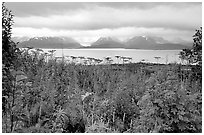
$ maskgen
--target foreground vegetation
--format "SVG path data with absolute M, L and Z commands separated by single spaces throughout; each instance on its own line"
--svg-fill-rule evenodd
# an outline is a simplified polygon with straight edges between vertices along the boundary
M 69 64 L 63 61 L 58 62 L 53 59 L 46 62 L 43 53 L 28 54 L 28 49 L 21 52 L 16 63 L 16 69 L 11 69 L 12 82 L 12 86 L 10 95 L 4 96 L 6 102 L 3 107 L 3 132 L 201 132 L 202 115 L 202 97 L 201 93 L 202 87 L 200 66 L 184 66 L 176 64 L 163 65 L 139 63 L 134 64 L 96 65 L 81 65 Z
M 165 65 L 159 64 L 143 63 L 121 64 L 93 65 L 83 65 L 61 61 L 57 61 L 53 58 L 47 59 L 47 55 L 38 49 L 32 49 L 32 54 L 30 48 L 23 50 L 16 48 L 16 44 L 10 40 L 12 21 L 12 15 L 3 4 L 2 9 L 2 103 L 2 132 L 22 132 L 29 133 L 33 132 L 42 133 L 53 133 L 86 132 L 90 133 L 101 132 L 109 133 L 116 132 L 139 133 L 155 132 L 192 133 L 202 132 L 202 75 L 201 71 L 202 67 L 201 61 L 202 49 L 198 51 L 184 50 L 182 54 L 184 59 L 189 60 L 189 53 L 196 65 L 192 65 L 190 60 L 188 65 L 172 64 Z M 195 45 L 200 42 L 196 40 Z

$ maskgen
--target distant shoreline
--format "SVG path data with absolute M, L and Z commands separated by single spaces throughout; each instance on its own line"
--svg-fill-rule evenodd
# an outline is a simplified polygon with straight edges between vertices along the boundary
M 63 50 L 66 49 L 81 50 L 86 50 L 90 49 L 97 50 L 156 50 L 161 51 L 159 50 L 163 51 L 167 50 L 165 51 L 172 51 L 170 50 L 174 51 L 179 50 L 180 51 L 183 49 L 142 49 L 144 48 L 140 49 L 142 48 L 134 49 L 120 48 L 63 48 Z M 38 48 L 41 49 L 48 49 L 52 50 L 55 49 L 62 50 L 62 48 Z M 19 47 L 19 48 L 23 48 L 22 47 Z M 27 47 L 23 47 L 24 48 L 25 48 Z M 33 49 L 35 49 L 34 47 Z

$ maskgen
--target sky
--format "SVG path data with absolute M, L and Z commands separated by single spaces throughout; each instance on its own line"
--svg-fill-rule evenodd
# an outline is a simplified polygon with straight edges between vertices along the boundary
M 5 5 L 11 10 L 14 15 L 14 23 L 12 32 L 14 37 L 21 37 L 25 36 L 29 37 L 50 36 L 60 36 L 71 37 L 73 38 L 83 45 L 88 45 L 101 37 L 115 37 L 122 41 L 137 36 L 159 36 L 170 41 L 175 42 L 184 40 L 187 41 L 192 41 L 192 37 L 195 32 L 195 30 L 202 26 L 202 2 L 176 2 L 172 3 L 168 2 L 161 3 L 161 2 L 112 2 L 103 2 L 99 3 L 89 2 L 77 2 L 75 3 L 67 2 L 8 2 Z

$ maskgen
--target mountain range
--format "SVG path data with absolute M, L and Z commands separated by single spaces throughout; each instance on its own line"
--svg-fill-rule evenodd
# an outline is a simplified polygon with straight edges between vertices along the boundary
M 190 43 L 187 44 L 187 42 L 173 43 L 169 41 L 162 38 L 163 37 L 149 36 L 135 36 L 123 42 L 115 38 L 109 37 L 103 37 L 99 38 L 96 42 L 92 43 L 91 46 L 84 48 L 117 48 L 134 49 L 143 49 L 160 50 L 174 50 L 186 48 L 189 48 L 189 45 Z
M 28 47 L 26 46 L 37 48 L 49 48 L 54 49 L 63 48 L 68 49 L 77 48 L 81 48 L 82 46 L 78 42 L 71 38 L 67 37 L 33 37 L 35 38 L 31 38 L 24 41 L 20 41 L 22 40 L 20 39 L 15 38 L 14 41 L 14 42 L 18 41 L 19 42 L 17 46 L 18 47 L 22 48 L 23 47 Z
M 15 42 L 19 42 L 17 47 L 24 47 L 28 46 L 36 48 L 50 48 L 55 49 L 59 48 L 60 49 L 62 48 L 67 49 L 86 48 L 116 48 L 135 49 L 141 49 L 160 50 L 175 50 L 179 49 L 188 48 L 191 44 L 191 43 L 181 40 L 179 41 L 181 42 L 173 43 L 171 42 L 162 38 L 163 37 L 149 36 L 135 36 L 125 41 L 121 41 L 116 38 L 112 37 L 100 37 L 97 41 L 93 42 L 90 46 L 83 46 L 75 40 L 73 38 L 65 37 L 35 37 L 31 38 L 25 37 L 15 37 L 11 39 Z
M 180 44 L 176 43 L 172 43 L 168 41 L 163 39 L 163 38 L 154 37 L 142 36 L 138 36 L 134 37 L 128 40 L 123 44 L 125 44 L 127 49 L 145 49 L 162 50 L 169 50 L 182 49 L 187 47 L 187 46 Z

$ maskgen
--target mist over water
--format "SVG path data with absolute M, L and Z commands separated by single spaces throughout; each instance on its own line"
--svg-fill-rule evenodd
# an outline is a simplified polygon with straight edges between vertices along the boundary
M 73 56 L 77 57 L 79 56 L 95 58 L 104 60 L 105 57 L 110 57 L 113 59 L 113 63 L 121 63 L 121 61 L 120 60 L 115 58 L 116 55 L 121 56 L 127 57 L 131 57 L 132 58 L 131 62 L 136 63 L 134 62 L 139 62 L 144 61 L 142 62 L 159 63 L 165 64 L 168 63 L 180 63 L 181 61 L 178 54 L 182 50 L 150 50 L 132 49 L 101 49 L 101 48 L 99 49 L 57 49 L 42 49 L 46 52 L 50 50 L 56 50 L 55 55 L 56 57 L 69 56 Z M 154 58 L 156 57 L 160 57 L 158 60 Z

